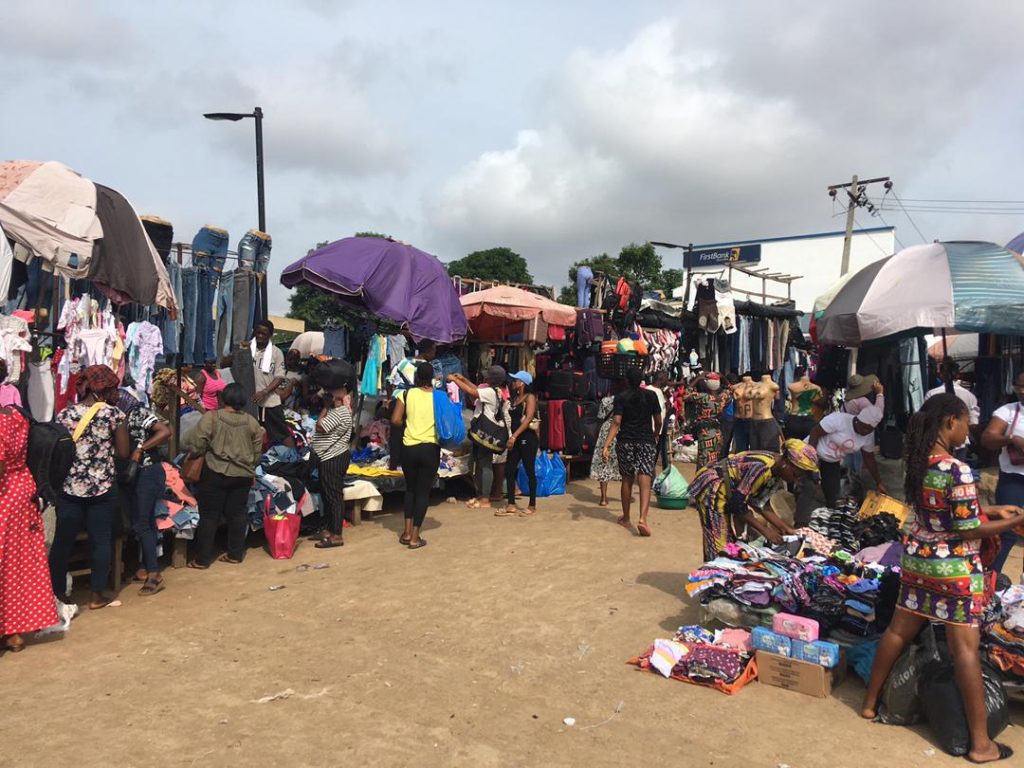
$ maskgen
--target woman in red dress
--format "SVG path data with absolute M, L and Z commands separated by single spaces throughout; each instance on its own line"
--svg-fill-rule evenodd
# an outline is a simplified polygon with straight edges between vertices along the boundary
M 36 500 L 36 485 L 26 463 L 29 423 L 21 413 L 9 408 L 0 408 L 0 634 L 3 638 L 3 648 L 14 653 L 23 649 L 24 641 L 21 635 L 54 625 L 58 620 L 47 561 L 42 516 Z

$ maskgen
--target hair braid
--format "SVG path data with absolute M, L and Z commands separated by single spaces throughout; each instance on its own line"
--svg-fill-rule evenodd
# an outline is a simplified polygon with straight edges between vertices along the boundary
M 904 457 L 906 470 L 904 490 L 907 502 L 915 505 L 920 495 L 928 465 L 930 452 L 937 439 L 941 428 L 946 419 L 962 417 L 968 413 L 967 407 L 956 395 L 944 393 L 929 398 L 920 410 L 911 417 L 906 436 Z

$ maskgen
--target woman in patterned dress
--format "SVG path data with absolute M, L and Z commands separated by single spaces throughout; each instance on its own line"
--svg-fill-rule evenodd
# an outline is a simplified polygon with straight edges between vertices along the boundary
M 928 399 L 920 411 L 912 417 L 906 439 L 906 498 L 915 504 L 915 521 L 904 536 L 901 587 L 894 617 L 879 645 L 861 712 L 866 719 L 876 718 L 878 697 L 898 657 L 927 621 L 940 621 L 946 625 L 946 636 L 953 658 L 957 686 L 963 700 L 972 745 L 967 757 L 970 762 L 992 762 L 1010 757 L 1013 750 L 988 738 L 986 705 L 980 660 L 980 618 L 983 608 L 983 570 L 979 555 L 979 540 L 1004 533 L 1024 525 L 1024 514 L 1019 507 L 989 507 L 985 514 L 998 520 L 983 523 L 971 468 L 952 456 L 957 447 L 966 441 L 969 429 L 969 409 L 955 394 L 941 394 Z
M 791 439 L 784 442 L 782 455 L 758 451 L 746 451 L 725 458 L 698 471 L 690 488 L 690 495 L 701 522 L 705 562 L 714 559 L 730 543 L 736 541 L 736 527 L 741 524 L 748 525 L 772 543 L 780 543 L 782 536 L 794 533 L 771 509 L 768 503 L 780 482 L 793 482 L 804 477 L 816 481 L 818 477 L 817 457 L 814 449 L 802 441 Z M 765 522 L 758 520 L 752 511 L 760 513 Z
M 701 469 L 717 462 L 721 456 L 722 442 L 721 415 L 732 396 L 729 391 L 711 392 L 712 386 L 717 389 L 721 381 L 717 372 L 699 375 L 693 384 L 694 388 L 686 394 L 685 401 L 695 404 L 697 410 L 694 422 L 698 447 L 697 458 L 697 468 Z
M 598 417 L 602 422 L 591 464 L 590 479 L 599 481 L 600 487 L 600 506 L 605 507 L 609 506 L 608 487 L 610 482 L 621 482 L 621 476 L 619 472 L 617 460 L 605 460 L 601 449 L 606 443 L 613 422 L 612 418 L 614 403 L 614 396 L 621 388 L 621 382 L 616 380 L 613 393 L 603 398 L 599 406 Z M 616 444 L 614 440 L 610 447 L 610 455 L 615 453 Z
M 22 635 L 56 624 L 58 620 L 47 564 L 42 516 L 36 501 L 36 485 L 26 464 L 29 422 L 22 414 L 11 408 L 0 408 L 0 634 L 5 651 L 16 652 L 24 648 Z

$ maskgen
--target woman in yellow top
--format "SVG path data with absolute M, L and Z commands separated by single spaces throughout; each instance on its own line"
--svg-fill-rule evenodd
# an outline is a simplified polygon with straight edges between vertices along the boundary
M 397 394 L 391 421 L 393 427 L 404 426 L 403 446 L 401 460 L 406 487 L 404 503 L 405 527 L 399 542 L 413 550 L 426 546 L 427 541 L 420 537 L 420 529 L 424 520 L 429 502 L 430 491 L 437 476 L 440 458 L 440 447 L 438 442 L 434 413 L 433 368 L 429 362 L 421 362 L 416 367 L 414 386 Z

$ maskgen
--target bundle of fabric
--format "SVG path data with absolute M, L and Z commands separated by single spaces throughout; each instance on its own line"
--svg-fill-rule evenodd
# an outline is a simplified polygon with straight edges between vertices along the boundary
M 741 629 L 710 630 L 697 624 L 679 628 L 672 640 L 657 639 L 646 652 L 628 662 L 640 668 L 658 672 L 665 677 L 717 689 L 729 694 L 735 693 L 756 677 L 750 633 Z
M 859 542 L 860 549 L 876 546 L 899 540 L 901 536 L 901 523 L 892 513 L 881 513 L 859 521 L 854 524 L 853 531 Z
M 852 500 L 844 500 L 835 508 L 823 507 L 813 511 L 808 525 L 810 529 L 832 541 L 836 548 L 852 553 L 861 549 L 860 543 L 856 534 L 857 516 L 857 509 L 856 502 Z
M 993 601 L 995 615 L 986 624 L 983 636 L 983 642 L 988 659 L 1001 670 L 1024 679 L 1024 585 L 1016 585 L 997 594 L 998 599 Z
M 699 599 L 708 614 L 729 625 L 750 627 L 771 623 L 771 616 L 781 611 L 816 619 L 819 623 L 823 637 L 842 631 L 845 640 L 854 643 L 877 636 L 890 619 L 895 595 L 887 593 L 883 586 L 889 580 L 898 578 L 891 568 L 877 563 L 856 562 L 850 554 L 841 551 L 827 557 L 812 553 L 804 545 L 802 558 L 747 544 L 730 544 L 721 556 L 705 563 L 689 575 L 686 591 L 691 598 Z

